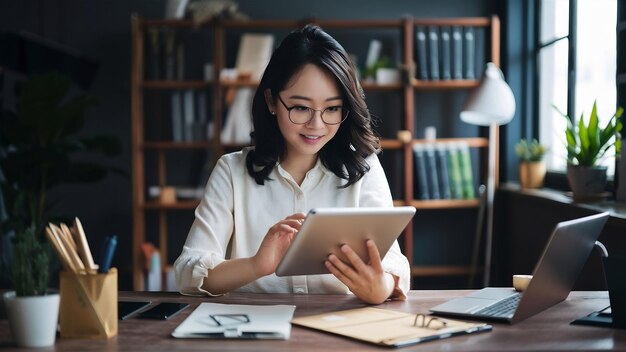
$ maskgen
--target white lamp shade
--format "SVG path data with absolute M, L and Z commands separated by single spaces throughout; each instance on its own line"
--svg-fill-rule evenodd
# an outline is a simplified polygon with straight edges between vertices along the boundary
M 494 63 L 488 62 L 483 78 L 479 86 L 471 92 L 460 115 L 461 120 L 467 123 L 475 125 L 486 126 L 493 124 L 501 125 L 509 123 L 512 119 L 514 115 L 516 106 L 514 96 L 508 84 L 504 81 L 502 72 Z

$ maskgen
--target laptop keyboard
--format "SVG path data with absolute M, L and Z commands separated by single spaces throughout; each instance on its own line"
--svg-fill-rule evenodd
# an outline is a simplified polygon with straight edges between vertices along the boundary
M 486 316 L 508 318 L 512 317 L 518 305 L 521 298 L 521 296 L 518 292 L 517 294 L 510 296 L 495 303 L 476 312 L 475 314 Z

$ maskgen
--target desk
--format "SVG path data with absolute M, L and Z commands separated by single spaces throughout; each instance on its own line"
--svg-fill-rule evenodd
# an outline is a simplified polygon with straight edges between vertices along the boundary
M 289 304 L 298 306 L 294 315 L 301 316 L 366 306 L 352 295 L 300 295 L 278 294 L 273 295 L 232 293 L 222 297 L 215 298 L 182 296 L 172 292 L 149 293 L 145 292 L 119 292 L 120 300 L 149 300 L 153 302 L 170 301 L 191 303 L 190 307 L 168 321 L 148 321 L 133 318 L 120 322 L 118 336 L 108 340 L 85 340 L 57 339 L 54 350 L 61 351 L 179 351 L 292 351 L 341 351 L 386 350 L 382 348 L 341 337 L 293 326 L 290 340 L 260 341 L 232 341 L 200 339 L 173 339 L 169 334 L 202 302 L 241 304 Z M 567 300 L 538 315 L 515 325 L 496 323 L 492 332 L 463 336 L 406 347 L 400 350 L 492 351 L 522 350 L 583 350 L 606 349 L 626 350 L 626 330 L 576 326 L 568 325 L 571 320 L 608 306 L 608 292 L 595 292 L 581 291 L 572 293 Z M 427 312 L 428 308 L 452 298 L 466 294 L 472 291 L 411 291 L 407 301 L 386 302 L 378 307 L 386 309 L 410 312 Z M 27 351 L 10 347 L 8 321 L 0 320 L 0 350 Z

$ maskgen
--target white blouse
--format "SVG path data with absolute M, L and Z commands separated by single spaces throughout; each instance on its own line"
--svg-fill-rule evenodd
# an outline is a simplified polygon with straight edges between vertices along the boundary
M 187 295 L 214 295 L 201 288 L 204 278 L 210 270 L 229 258 L 241 258 L 254 256 L 269 228 L 290 214 L 301 212 L 307 213 L 310 209 L 320 207 L 362 207 L 393 206 L 391 194 L 384 171 L 376 155 L 367 158 L 370 169 L 359 181 L 346 188 L 337 188 L 347 181 L 340 179 L 318 161 L 306 175 L 301 185 L 297 184 L 290 175 L 278 163 L 270 174 L 271 181 L 265 181 L 265 185 L 258 185 L 247 171 L 245 162 L 249 147 L 241 151 L 224 155 L 219 159 L 208 181 L 203 198 L 195 211 L 195 217 L 182 251 L 174 265 L 177 284 L 181 293 Z M 318 294 L 349 294 L 348 288 L 331 274 L 283 277 L 273 274 L 261 278 L 238 289 L 239 292 Z M 401 252 L 397 240 L 382 261 L 384 270 L 398 277 L 396 290 L 406 294 L 410 285 L 410 269 L 408 261 Z

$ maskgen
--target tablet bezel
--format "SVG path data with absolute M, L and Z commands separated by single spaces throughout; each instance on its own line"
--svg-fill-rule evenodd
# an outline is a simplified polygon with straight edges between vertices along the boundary
M 371 239 L 375 242 L 382 259 L 417 211 L 411 206 L 402 206 L 398 207 L 341 208 L 317 208 L 310 211 L 286 253 L 276 269 L 276 276 L 313 275 L 330 273 L 323 263 L 331 252 L 345 262 L 349 261 L 340 250 L 341 244 L 348 244 L 365 262 L 369 261 L 365 243 L 366 239 Z

